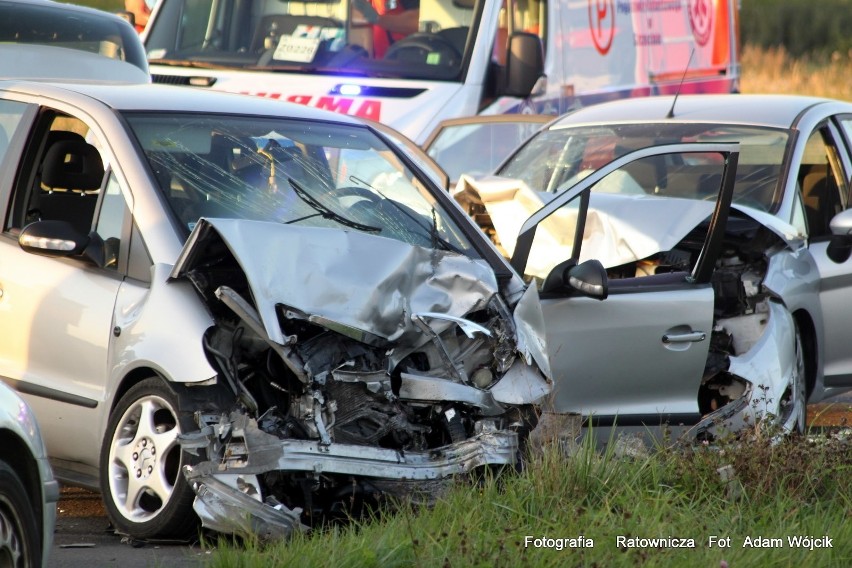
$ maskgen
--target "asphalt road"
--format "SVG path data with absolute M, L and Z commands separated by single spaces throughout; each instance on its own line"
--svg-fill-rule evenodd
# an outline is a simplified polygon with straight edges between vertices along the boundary
M 210 557 L 210 553 L 198 544 L 166 542 L 148 543 L 134 542 L 113 533 L 109 526 L 99 494 L 78 488 L 64 488 L 58 506 L 58 519 L 49 566 L 59 568 L 89 568 L 114 566 L 124 568 L 147 568 L 151 567 L 192 568 L 204 567 Z M 813 427 L 852 426 L 852 392 L 828 401 L 808 406 L 808 423 Z
M 58 516 L 53 548 L 50 557 L 49 566 L 59 568 L 97 568 L 113 566 L 124 568 L 168 567 L 173 568 L 197 568 L 204 565 L 209 554 L 197 544 L 164 542 L 150 543 L 135 542 L 114 533 L 110 528 L 102 502 L 100 494 L 79 488 L 63 488 L 58 506 Z

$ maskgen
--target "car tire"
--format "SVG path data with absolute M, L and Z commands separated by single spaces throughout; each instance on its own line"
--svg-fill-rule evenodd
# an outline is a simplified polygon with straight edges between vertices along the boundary
M 782 401 L 779 408 L 780 423 L 783 432 L 793 434 L 804 434 L 806 427 L 807 397 L 807 383 L 805 357 L 801 335 L 797 325 L 795 332 L 795 355 L 796 359 L 794 375 Z
M 183 539 L 192 536 L 198 530 L 198 520 L 192 509 L 194 495 L 181 470 L 183 465 L 197 460 L 181 449 L 177 439 L 178 434 L 194 428 L 190 418 L 180 419 L 178 397 L 164 381 L 158 378 L 150 378 L 137 383 L 121 398 L 110 416 L 101 449 L 100 469 L 101 489 L 106 510 L 115 530 L 138 539 L 167 538 Z
M 36 568 L 42 565 L 41 537 L 42 528 L 19 475 L 4 461 L 0 460 L 0 566 L 10 566 L 14 568 Z

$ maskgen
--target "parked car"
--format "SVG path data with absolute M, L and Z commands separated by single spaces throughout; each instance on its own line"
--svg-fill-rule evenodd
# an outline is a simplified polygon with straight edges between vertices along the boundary
M 77 81 L 97 78 L 110 81 L 137 82 L 151 82 L 144 48 L 133 27 L 125 20 L 116 15 L 95 9 L 47 0 L 0 0 L 0 78 L 29 78 L 39 80 L 64 79 Z
M 0 562 L 3 566 L 22 567 L 47 566 L 56 519 L 56 503 L 59 497 L 59 487 L 52 473 L 36 419 L 29 407 L 17 394 L 0 382 Z
M 598 424 L 658 424 L 660 413 L 670 413 L 670 422 L 691 425 L 694 435 L 706 437 L 721 424 L 733 430 L 770 412 L 787 432 L 805 428 L 805 401 L 816 401 L 852 387 L 852 351 L 844 339 L 852 319 L 852 305 L 845 299 L 852 291 L 852 212 L 849 207 L 852 172 L 852 103 L 804 97 L 721 95 L 647 98 L 603 104 L 572 112 L 532 137 L 489 178 L 462 177 L 455 196 L 502 248 L 520 274 L 539 284 L 543 300 L 547 344 L 555 387 L 553 407 L 560 412 L 580 412 Z M 606 301 L 596 303 L 574 297 L 562 281 L 563 268 L 595 257 L 606 270 L 594 295 Z M 627 153 L 704 142 L 735 144 L 739 149 L 738 164 L 721 164 L 719 155 L 684 152 L 665 157 L 651 156 L 619 169 Z M 721 167 L 736 169 L 732 201 L 725 223 L 708 222 L 716 204 Z M 595 325 L 581 328 L 567 322 L 594 314 Z M 466 152 L 475 156 L 475 143 Z
M 535 304 L 520 278 L 452 199 L 414 164 L 409 155 L 356 118 L 260 98 L 164 86 L 14 81 L 0 82 L 0 130 L 9 141 L 0 147 L 0 201 L 4 222 L 0 244 L 0 332 L 0 376 L 24 394 L 40 421 L 55 474 L 65 482 L 100 489 L 115 529 L 138 538 L 187 535 L 197 527 L 196 511 L 205 525 L 220 531 L 286 534 L 324 515 L 344 514 L 376 496 L 433 490 L 442 481 L 482 466 L 514 465 L 535 416 L 531 407 L 551 390 L 534 324 Z

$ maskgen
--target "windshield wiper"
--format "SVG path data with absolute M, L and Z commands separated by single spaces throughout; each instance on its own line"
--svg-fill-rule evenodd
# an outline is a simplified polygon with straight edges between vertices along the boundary
M 379 227 L 376 227 L 359 223 L 337 213 L 321 203 L 308 193 L 305 188 L 291 177 L 287 177 L 287 181 L 293 189 L 296 195 L 307 204 L 318 212 L 316 215 L 311 215 L 287 221 L 283 224 L 292 224 L 310 218 L 317 216 L 333 220 L 342 225 L 365 232 L 379 233 L 383 230 Z
M 438 245 L 445 250 L 460 254 L 464 254 L 460 249 L 441 236 L 438 230 L 436 212 L 434 207 L 432 207 L 432 223 L 427 227 L 422 218 L 419 219 L 403 206 L 394 200 L 389 198 L 380 191 L 373 187 L 368 183 L 354 175 L 349 176 L 350 181 L 364 185 L 384 199 L 423 230 L 427 231 L 427 235 L 430 239 L 432 248 L 439 248 Z

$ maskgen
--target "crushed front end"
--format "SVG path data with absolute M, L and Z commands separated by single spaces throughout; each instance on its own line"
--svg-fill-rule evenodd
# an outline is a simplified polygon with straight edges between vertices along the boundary
M 329 519 L 349 517 L 385 497 L 431 499 L 454 477 L 482 467 L 515 465 L 527 433 L 536 420 L 531 406 L 550 392 L 550 383 L 520 348 L 518 325 L 488 265 L 459 254 L 418 247 L 362 233 L 256 222 L 215 220 L 199 223 L 172 275 L 190 280 L 207 302 L 215 322 L 205 338 L 205 349 L 220 378 L 234 394 L 232 407 L 195 413 L 199 431 L 181 437 L 184 449 L 197 456 L 195 465 L 185 466 L 185 474 L 196 493 L 195 509 L 204 525 L 217 531 L 276 538 Z

